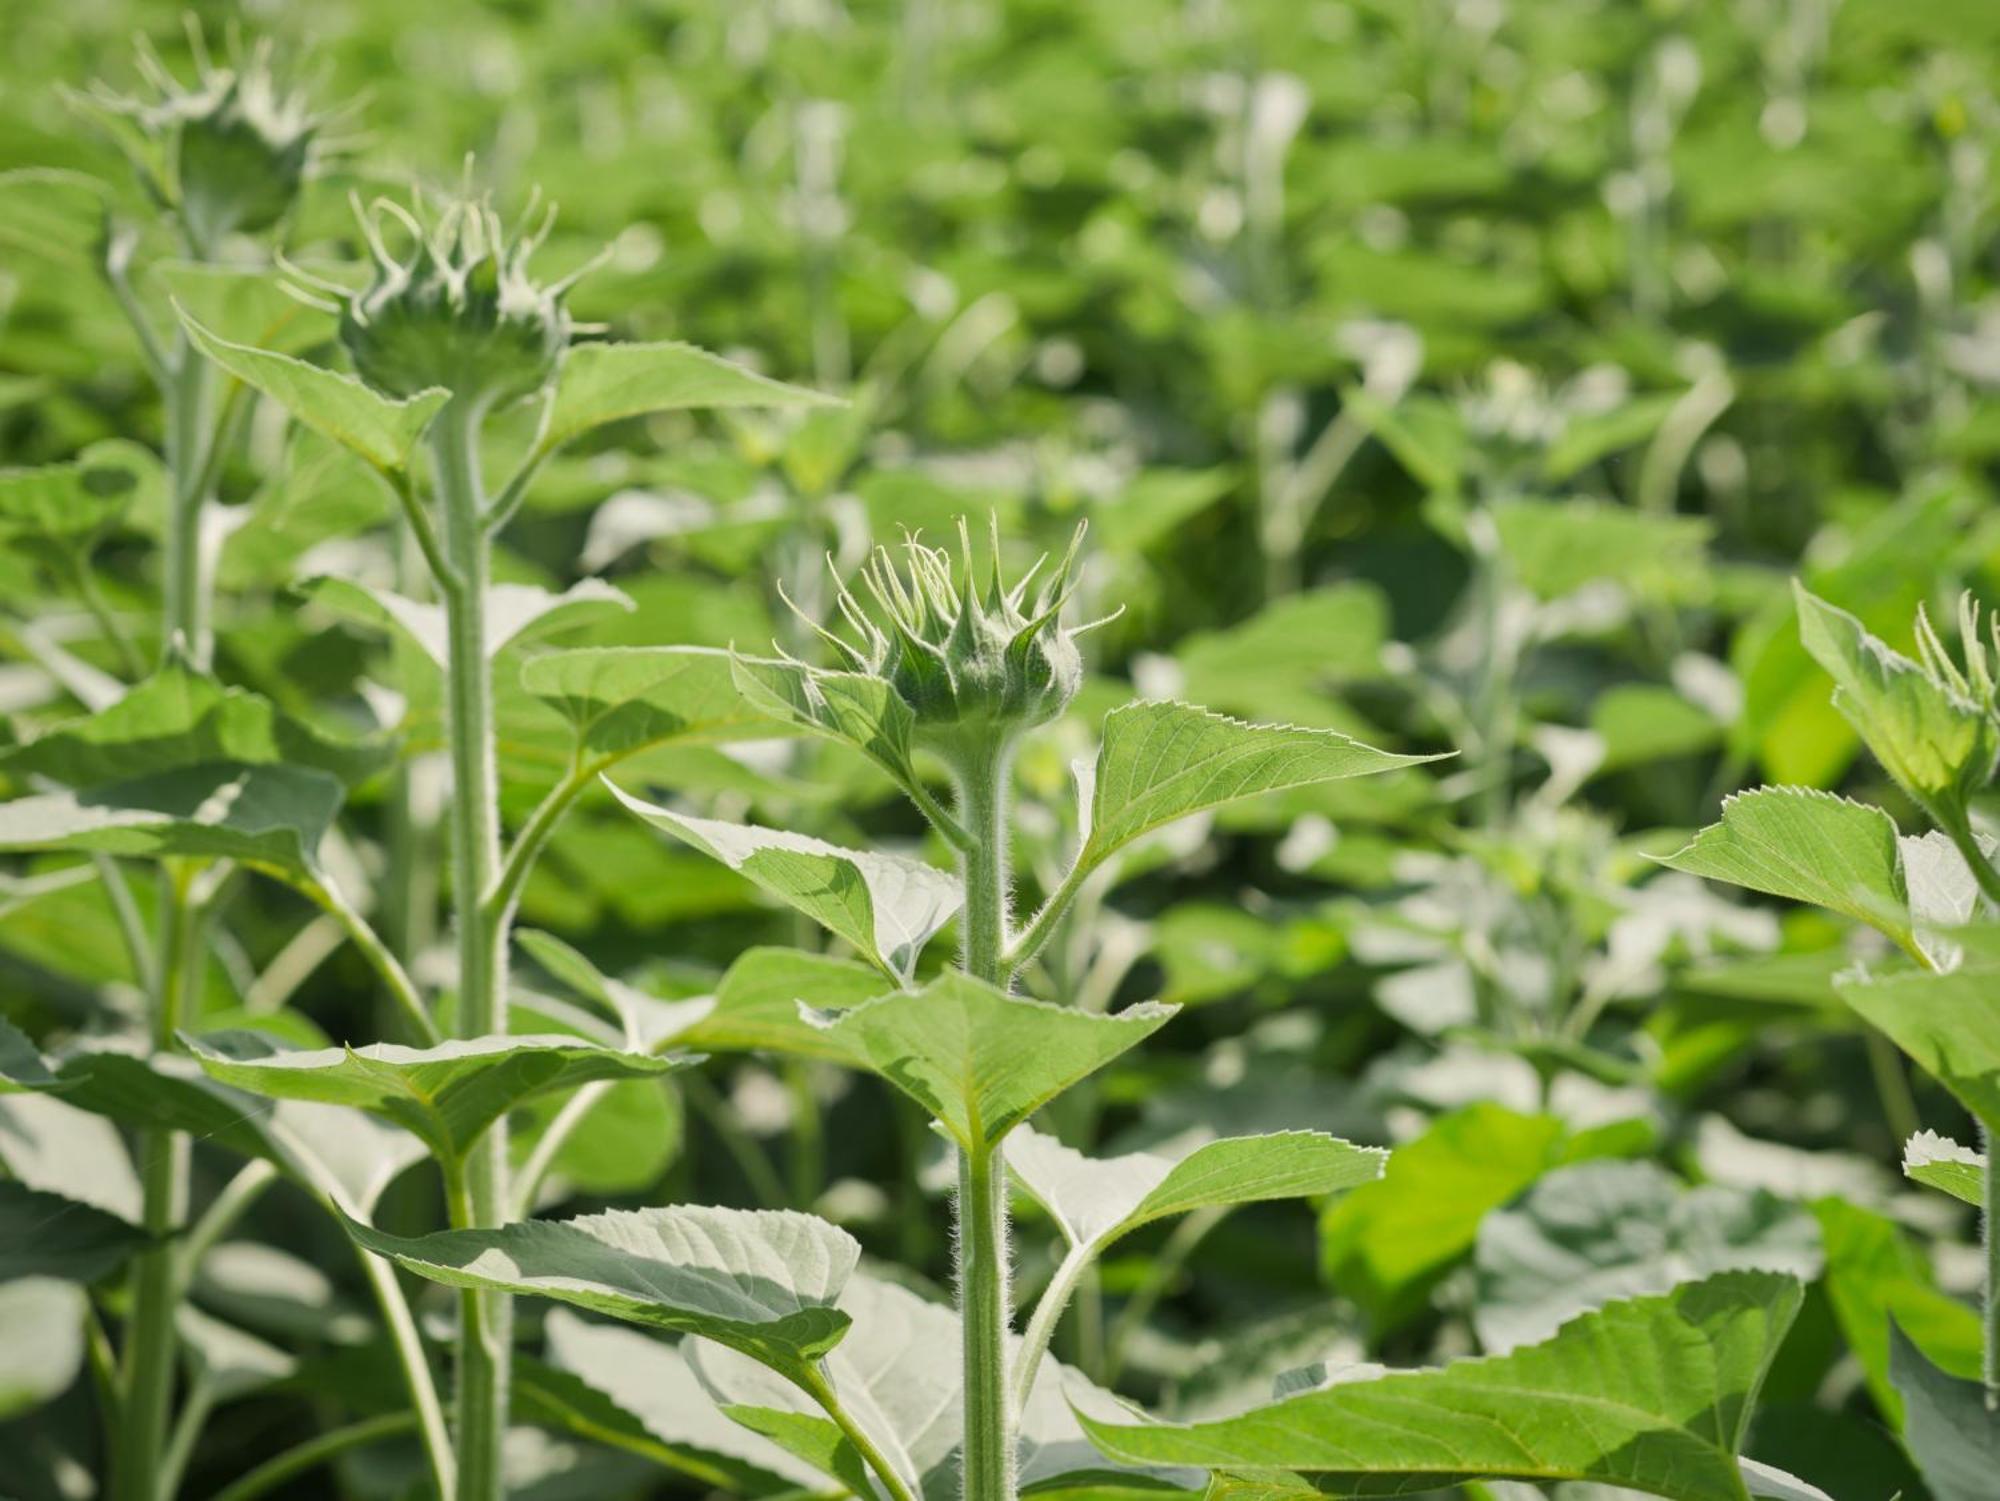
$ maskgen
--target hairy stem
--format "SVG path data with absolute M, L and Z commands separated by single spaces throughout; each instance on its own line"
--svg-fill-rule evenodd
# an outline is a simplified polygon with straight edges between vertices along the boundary
M 478 445 L 482 414 L 478 406 L 454 400 L 442 410 L 433 429 L 432 447 L 444 522 L 444 546 L 453 577 L 441 582 L 447 619 L 447 718 L 453 768 L 451 851 L 458 962 L 457 1034 L 468 1040 L 506 1032 L 504 925 L 484 903 L 501 867 L 491 671 L 486 651 L 486 601 L 491 559 L 479 470 Z M 457 1407 L 458 1501 L 495 1501 L 504 1494 L 501 1451 L 507 1421 L 511 1346 L 511 1303 L 503 1294 L 466 1292 L 461 1296 Z M 462 1227 L 496 1227 L 504 1222 L 508 1197 L 507 1129 L 503 1115 L 471 1146 L 457 1174 L 463 1191 L 455 1196 L 454 1222 Z
M 964 1366 L 963 1495 L 966 1501 L 1012 1501 L 1015 1493 L 1014 1412 L 1005 1368 L 1011 1314 L 1005 1163 L 998 1143 L 961 1145 L 956 1213 L 957 1282 Z M 1006 746 L 997 745 L 961 771 L 959 819 L 971 838 L 962 860 L 966 902 L 962 918 L 964 970 L 978 979 L 1005 986 L 1009 854 L 1006 798 L 1009 758 Z

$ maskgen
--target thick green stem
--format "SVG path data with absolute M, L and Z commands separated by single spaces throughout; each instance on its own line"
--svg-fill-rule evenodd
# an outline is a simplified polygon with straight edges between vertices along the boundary
M 957 1281 L 964 1367 L 963 1497 L 968 1501 L 1012 1501 L 1015 1494 L 1014 1410 L 1007 1378 L 1007 1343 L 1011 1316 L 1006 1169 L 1000 1144 L 977 1141 L 960 1149 L 956 1212 Z M 971 837 L 964 855 L 963 967 L 973 977 L 1005 986 L 1009 851 L 1006 803 L 1009 747 L 998 744 L 961 771 L 959 821 Z
M 506 1032 L 504 914 L 488 912 L 485 900 L 501 869 L 491 670 L 486 651 L 486 602 L 491 558 L 477 453 L 482 413 L 477 406 L 455 401 L 442 410 L 433 430 L 432 446 L 444 522 L 444 547 L 454 576 L 442 588 L 448 627 L 447 722 L 453 765 L 451 852 L 458 960 L 457 1035 L 468 1040 Z M 504 1495 L 501 1452 L 507 1420 L 511 1347 L 511 1303 L 504 1295 L 468 1292 L 461 1297 L 457 1407 L 458 1501 L 494 1501 Z M 496 1227 L 504 1222 L 508 1200 L 507 1134 L 504 1116 L 473 1143 L 461 1167 L 462 1193 L 455 1195 L 454 1220 L 462 1227 Z
M 178 1262 L 173 1242 L 186 1212 L 189 1142 L 183 1133 L 151 1129 L 140 1132 L 136 1144 L 141 1177 L 143 1227 L 157 1239 L 157 1246 L 135 1260 L 124 1358 L 122 1418 L 116 1437 L 112 1494 L 118 1501 L 159 1501 L 159 1481 L 170 1422 L 177 1348 L 174 1316 L 179 1294 Z M 156 1053 L 172 1048 L 202 956 L 199 934 L 202 912 L 190 898 L 191 871 L 172 862 L 162 872 L 161 926 L 151 1040 Z
M 958 1215 L 958 1292 L 963 1335 L 965 1428 L 962 1495 L 966 1501 L 1012 1501 L 1015 1494 L 1014 1412 L 1007 1376 L 1006 1348 L 1010 1317 L 1009 1262 L 1005 1164 L 998 1144 L 960 1152 Z

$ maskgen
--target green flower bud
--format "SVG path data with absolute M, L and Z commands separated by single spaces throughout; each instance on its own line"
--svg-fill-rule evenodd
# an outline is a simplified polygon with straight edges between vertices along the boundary
M 961 563 L 955 573 L 949 554 L 910 537 L 903 543 L 901 567 L 887 548 L 877 548 L 860 574 L 873 611 L 840 585 L 836 604 L 860 641 L 857 646 L 809 621 L 854 670 L 885 680 L 912 713 L 914 746 L 930 750 L 951 766 L 965 766 L 1009 747 L 1020 734 L 1060 716 L 1081 685 L 1084 668 L 1076 637 L 1097 624 L 1065 629 L 1058 617 L 1076 587 L 1075 564 L 1084 531 L 1081 527 L 1056 572 L 1030 600 L 1029 592 L 1045 558 L 1010 587 L 1001 578 L 997 522 L 993 532 L 990 576 L 982 589 L 976 575 L 968 529 L 960 519 Z
M 553 225 L 552 207 L 528 230 L 539 196 L 511 236 L 487 202 L 463 198 L 447 204 L 431 226 L 386 199 L 357 211 L 376 266 L 372 284 L 343 301 L 338 334 L 364 381 L 398 399 L 437 387 L 480 407 L 514 401 L 536 392 L 552 378 L 572 330 L 562 299 L 575 277 L 541 287 L 528 275 L 528 262 Z M 382 234 L 383 218 L 395 219 L 408 233 L 413 245 L 406 256 L 393 253 Z
M 256 234 L 275 226 L 295 204 L 305 180 L 319 168 L 326 144 L 325 129 L 340 112 L 314 111 L 305 90 L 291 86 L 274 70 L 269 42 L 260 42 L 245 56 L 233 35 L 226 66 L 213 62 L 198 30 L 189 28 L 197 72 L 194 86 L 183 86 L 148 47 L 140 46 L 138 66 L 159 97 L 144 101 L 97 88 L 85 101 L 108 115 L 126 117 L 138 125 L 137 137 L 120 140 L 149 191 L 180 217 L 189 244 L 198 254 L 211 254 L 230 233 Z

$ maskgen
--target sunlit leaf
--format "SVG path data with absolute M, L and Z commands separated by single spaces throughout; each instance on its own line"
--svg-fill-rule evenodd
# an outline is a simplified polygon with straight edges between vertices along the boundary
M 1165 1024 L 1178 1008 L 1147 1002 L 1107 1016 L 1012 996 L 958 971 L 947 971 L 917 992 L 896 992 L 819 1019 L 826 1036 L 853 1064 L 873 1070 L 922 1105 L 966 1148 L 988 1146 L 1073 1084 L 1100 1069 Z
M 183 309 L 179 317 L 192 343 L 219 367 L 278 402 L 299 422 L 350 449 L 379 469 L 394 471 L 407 467 L 416 443 L 449 396 L 445 390 L 428 390 L 401 402 L 381 396 L 354 377 L 309 364 L 285 354 L 231 342 L 208 330 Z
M 775 381 L 688 344 L 670 343 L 591 342 L 577 345 L 566 353 L 540 437 L 541 446 L 550 450 L 597 426 L 650 412 L 696 409 L 812 407 L 838 404 L 835 397 Z
M 1351 1496 L 1445 1487 L 1473 1477 L 1595 1481 L 1682 1501 L 1742 1501 L 1748 1494 L 1736 1462 L 1761 1382 L 1801 1303 L 1802 1291 L 1791 1277 L 1733 1271 L 1656 1296 L 1620 1302 L 1576 1319 L 1543 1344 L 1433 1369 L 1339 1382 L 1232 1418 L 1187 1425 L 1131 1426 L 1084 1419 L 1084 1428 L 1104 1452 L 1123 1461 L 1305 1471 Z M 1644 1362 L 1612 1354 L 1647 1350 Z
M 1986 1163 L 1985 1155 L 1931 1131 L 1925 1130 L 1915 1134 L 1904 1144 L 1903 1171 L 1908 1178 L 1942 1191 L 1968 1204 L 1983 1206 Z
M 638 798 L 607 782 L 618 801 L 642 820 L 722 862 L 783 903 L 811 918 L 893 976 L 908 976 L 927 941 L 955 914 L 963 898 L 958 879 L 921 861 L 877 852 L 845 850 L 802 834 L 686 816 Z
M 690 1048 L 739 1051 L 762 1050 L 841 1061 L 847 1053 L 799 1013 L 802 1001 L 816 1013 L 829 1013 L 857 1006 L 894 988 L 878 968 L 828 956 L 781 948 L 755 948 L 741 954 L 717 984 L 712 1011 L 690 1029 L 683 1039 Z
M 1108 715 L 1085 803 L 1089 819 L 1079 863 L 1090 868 L 1133 840 L 1176 819 L 1258 793 L 1386 771 L 1436 758 L 1383 752 L 1332 731 L 1244 723 L 1183 704 L 1146 702 L 1129 705 Z
M 494 1118 L 529 1099 L 594 1081 L 663 1073 L 684 1065 L 686 1060 L 616 1050 L 569 1036 L 493 1036 L 416 1048 L 380 1043 L 359 1048 L 279 1049 L 263 1034 L 233 1031 L 190 1041 L 190 1048 L 205 1071 L 223 1083 L 263 1096 L 353 1107 L 383 1117 L 427 1142 L 441 1157 L 460 1158 Z
M 1941 975 L 1916 970 L 1874 977 L 1851 975 L 1835 981 L 1842 998 L 1945 1086 L 1991 1130 L 2000 1130 L 2000 1007 L 1994 1006 L 1995 986 L 2000 983 L 2000 968 L 1979 964 Z
M 558 594 L 527 584 L 496 584 L 487 589 L 485 611 L 485 650 L 489 660 L 509 646 L 587 624 L 606 615 L 632 611 L 632 601 L 622 592 L 598 579 L 585 579 Z M 442 669 L 449 653 L 449 629 L 444 606 L 413 600 L 389 590 L 325 575 L 301 583 L 302 595 L 347 620 L 403 635 Z
M 597 1214 L 564 1221 L 522 1221 L 498 1229 L 453 1231 L 399 1238 L 350 1221 L 349 1231 L 361 1245 L 424 1277 L 455 1286 L 546 1297 L 652 1328 L 704 1336 L 791 1375 L 837 1346 L 850 1321 L 833 1307 L 859 1256 L 859 1246 L 843 1231 L 811 1216 L 790 1212 L 681 1206 Z
M 579 745 L 591 754 L 611 756 L 659 743 L 718 743 L 783 735 L 787 726 L 748 705 L 735 683 L 731 654 L 702 647 L 613 647 L 548 652 L 530 659 L 522 668 L 522 682 L 527 691 L 561 713 L 574 729 Z
M 0 1285 L 0 1421 L 59 1397 L 81 1372 L 85 1354 L 84 1323 L 89 1304 L 83 1289 L 69 1282 L 42 1278 L 26 1278 Z

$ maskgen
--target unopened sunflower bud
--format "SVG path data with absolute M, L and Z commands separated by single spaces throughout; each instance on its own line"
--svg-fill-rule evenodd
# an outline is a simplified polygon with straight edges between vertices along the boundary
M 860 640 L 858 645 L 813 625 L 854 670 L 885 680 L 912 712 L 912 741 L 957 768 L 989 759 L 1025 732 L 1060 716 L 1082 684 L 1083 664 L 1076 638 L 1091 626 L 1065 628 L 1058 617 L 1076 587 L 1075 566 L 1082 528 L 1053 576 L 1029 597 L 1041 561 L 1009 587 L 1001 578 L 997 526 L 993 533 L 991 570 L 983 586 L 975 571 L 968 529 L 960 520 L 961 560 L 956 571 L 949 554 L 910 537 L 903 545 L 901 563 L 885 548 L 877 548 L 860 575 L 872 610 L 843 585 L 836 596 L 841 614 Z
M 575 278 L 540 286 L 528 274 L 528 262 L 554 222 L 552 207 L 529 227 L 538 203 L 532 202 L 521 226 L 510 236 L 489 204 L 463 198 L 448 204 L 430 225 L 387 199 L 357 211 L 375 263 L 375 278 L 367 288 L 344 300 L 339 336 L 364 381 L 399 399 L 436 387 L 480 408 L 520 399 L 542 388 L 552 377 L 571 333 L 562 298 Z M 411 244 L 406 255 L 393 252 L 383 236 L 383 219 L 395 220 L 408 234 Z

